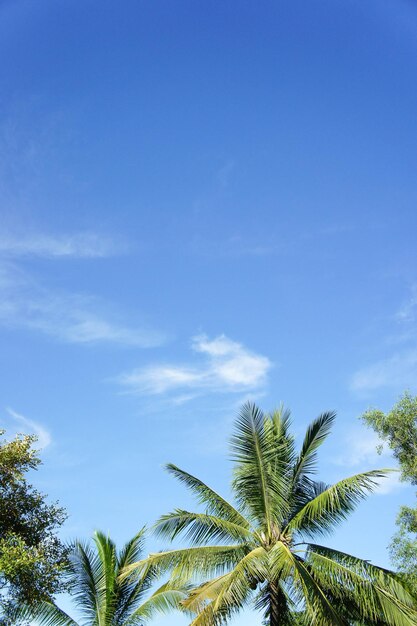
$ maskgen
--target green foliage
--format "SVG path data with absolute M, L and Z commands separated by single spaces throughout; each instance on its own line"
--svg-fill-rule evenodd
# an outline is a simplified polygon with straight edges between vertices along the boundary
M 417 398 L 406 392 L 388 413 L 375 409 L 370 410 L 363 414 L 362 418 L 368 426 L 372 427 L 379 436 L 389 447 L 393 452 L 395 457 L 399 462 L 403 479 L 409 481 L 412 485 L 417 485 Z M 393 562 L 417 591 L 417 506 L 414 508 L 402 507 L 397 518 L 398 531 L 394 536 L 390 546 L 391 557 Z
M 382 440 L 386 442 L 393 452 L 395 457 L 399 462 L 404 479 L 411 481 L 412 484 L 417 484 L 417 396 L 415 397 L 406 392 L 388 413 L 384 413 L 380 410 L 374 409 L 365 412 L 362 416 L 363 421 L 368 425 L 372 427 Z
M 114 543 L 109 537 L 100 532 L 95 532 L 93 545 L 78 541 L 72 546 L 67 573 L 68 580 L 73 598 L 84 625 L 99 626 L 136 626 L 144 623 L 156 613 L 165 612 L 177 607 L 180 601 L 185 598 L 185 593 L 171 584 L 164 584 L 151 594 L 147 593 L 157 577 L 158 572 L 156 568 L 149 568 L 134 579 L 123 575 L 127 568 L 140 558 L 143 548 L 144 531 L 142 530 L 134 537 L 118 552 Z M 41 626 L 78 626 L 77 622 L 51 601 L 43 601 L 34 606 L 22 606 L 19 613 L 19 619 L 31 619 Z
M 413 585 L 414 589 L 417 589 L 417 508 L 412 508 L 403 506 L 400 510 L 398 517 L 397 516 L 398 531 L 393 538 L 390 546 L 390 550 L 392 561 L 405 576 L 409 583 Z
M 416 600 L 405 583 L 392 573 L 349 555 L 311 542 L 312 538 L 326 536 L 372 491 L 386 471 L 370 471 L 327 485 L 315 480 L 318 449 L 328 435 L 335 416 L 326 412 L 310 425 L 298 453 L 290 429 L 289 413 L 282 409 L 266 416 L 254 404 L 246 404 L 239 415 L 231 442 L 233 466 L 232 485 L 236 503 L 229 503 L 202 481 L 172 465 L 166 469 L 191 490 L 204 510 L 196 513 L 179 509 L 161 517 L 154 527 L 158 535 L 172 540 L 181 536 L 191 543 L 190 547 L 156 553 L 128 567 L 124 575 L 142 575 L 153 568 L 169 572 L 175 578 L 193 586 L 183 605 L 193 616 L 192 626 L 215 626 L 227 622 L 232 615 L 251 601 L 263 614 L 265 623 L 275 626 L 349 626 L 356 624 L 371 626 L 415 626 L 417 619 Z
M 67 550 L 59 540 L 56 533 L 66 518 L 64 510 L 55 504 L 47 504 L 44 495 L 35 490 L 26 480 L 26 474 L 31 470 L 35 470 L 40 464 L 39 456 L 33 448 L 35 436 L 18 436 L 11 441 L 3 441 L 0 445 L 0 585 L 1 591 L 0 604 L 3 621 L 7 621 L 11 609 L 19 602 L 33 603 L 43 599 L 48 599 L 64 588 L 62 576 L 66 564 Z M 0 431 L 1 436 L 5 431 Z

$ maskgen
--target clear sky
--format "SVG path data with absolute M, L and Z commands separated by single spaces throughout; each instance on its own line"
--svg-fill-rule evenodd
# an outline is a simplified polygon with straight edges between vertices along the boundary
M 297 435 L 321 410 L 336 409 L 339 421 L 322 454 L 321 474 L 327 481 L 392 462 L 375 454 L 375 439 L 356 419 L 369 405 L 388 409 L 406 387 L 417 393 L 417 80 L 417 4 L 403 0 L 228 1 L 186 0 L 3 0 L 0 4 L 0 356 L 1 422 L 9 431 L 37 431 L 45 464 L 36 477 L 36 484 L 70 511 L 65 537 L 88 537 L 96 527 L 109 532 L 121 544 L 143 525 L 176 506 L 191 506 L 188 494 L 162 471 L 169 460 L 198 475 L 227 495 L 229 487 L 227 441 L 238 406 L 249 397 L 268 410 L 283 402 L 292 409 Z M 329 543 L 385 566 L 398 503 L 412 501 L 413 491 L 391 480 L 330 539 Z M 157 624 L 184 624 L 181 618 L 166 617 Z M 150 538 L 149 549 L 160 547 Z

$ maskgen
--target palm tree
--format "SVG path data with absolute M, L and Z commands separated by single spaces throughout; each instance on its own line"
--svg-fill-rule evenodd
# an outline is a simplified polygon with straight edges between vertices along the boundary
M 148 568 L 144 574 L 134 580 L 130 578 L 121 579 L 121 573 L 142 556 L 144 530 L 140 530 L 118 553 L 114 543 L 109 537 L 100 532 L 94 533 L 93 546 L 77 541 L 72 548 L 68 570 L 68 578 L 81 621 L 77 622 L 52 602 L 43 602 L 35 606 L 21 607 L 18 615 L 19 619 L 34 619 L 39 626 L 105 626 L 139 626 L 148 620 L 156 612 L 163 612 L 178 606 L 179 602 L 185 598 L 185 594 L 169 584 L 164 584 L 145 599 L 146 595 L 157 575 L 155 568 Z
M 364 472 L 328 486 L 314 479 L 318 448 L 325 440 L 335 417 L 334 413 L 323 413 L 308 427 L 299 452 L 289 431 L 290 424 L 289 413 L 282 409 L 266 416 L 255 405 L 248 403 L 241 410 L 231 442 L 232 459 L 234 463 L 232 486 L 236 504 L 230 503 L 199 479 L 169 463 L 167 470 L 188 487 L 204 507 L 204 511 L 196 513 L 178 509 L 160 518 L 154 527 L 160 536 L 173 540 L 182 534 L 192 546 L 156 553 L 128 568 L 128 572 L 142 575 L 151 567 L 171 569 L 173 576 L 192 582 L 193 587 L 183 605 L 193 616 L 192 626 L 211 626 L 226 623 L 229 617 L 251 601 L 263 612 L 265 623 L 271 626 L 288 626 L 298 624 L 318 626 L 345 626 L 356 624 L 371 626 L 415 626 L 417 622 L 415 599 L 394 574 L 358 558 L 313 542 L 317 538 L 327 534 L 353 511 L 358 503 L 373 489 L 386 470 Z

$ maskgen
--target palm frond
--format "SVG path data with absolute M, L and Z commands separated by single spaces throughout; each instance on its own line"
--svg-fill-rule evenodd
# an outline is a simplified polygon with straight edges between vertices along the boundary
M 241 545 L 218 545 L 214 546 L 203 546 L 173 550 L 151 554 L 146 558 L 125 568 L 122 577 L 123 579 L 130 576 L 137 577 L 142 576 L 150 568 L 154 568 L 161 573 L 171 570 L 175 578 L 184 582 L 196 576 L 204 577 L 221 573 L 233 567 L 249 550 L 247 546 Z
M 232 615 L 232 611 L 228 612 L 224 611 L 222 612 L 218 611 L 214 611 L 214 602 L 211 602 L 201 610 L 192 622 L 191 622 L 190 626 L 219 626 L 226 623 L 228 619 Z
M 184 533 L 186 538 L 191 541 L 192 545 L 197 545 L 206 543 L 209 541 L 248 541 L 253 536 L 248 528 L 213 515 L 189 512 L 181 509 L 177 509 L 173 512 L 162 516 L 156 523 L 154 527 L 157 535 L 168 538 L 172 541 L 180 534 Z
M 267 580 L 276 581 L 282 580 L 285 581 L 292 577 L 294 572 L 294 563 L 292 554 L 282 541 L 278 541 L 268 553 L 268 563 L 269 575 Z
M 133 538 L 126 543 L 117 556 L 116 581 L 117 605 L 115 609 L 114 616 L 116 622 L 121 623 L 136 609 L 142 598 L 152 585 L 156 578 L 156 572 L 150 568 L 143 576 L 134 580 L 130 577 L 124 577 L 125 568 L 139 560 L 143 553 L 144 537 L 145 530 L 143 527 Z
M 172 583 L 166 583 L 158 589 L 146 600 L 123 622 L 117 622 L 121 626 L 133 626 L 151 618 L 158 613 L 167 613 L 175 609 L 179 609 L 182 602 L 187 598 L 187 591 L 180 589 L 176 589 L 172 587 Z
M 267 573 L 267 566 L 268 556 L 264 548 L 257 547 L 242 558 L 232 571 L 202 585 L 191 592 L 184 604 L 185 609 L 198 613 L 198 617 L 194 620 L 192 624 L 209 623 L 221 623 L 228 616 L 241 608 L 252 594 L 259 580 L 263 580 Z
M 348 622 L 341 616 L 339 612 L 328 599 L 326 592 L 311 575 L 303 560 L 295 555 L 284 545 L 284 548 L 293 562 L 294 568 L 294 576 L 298 581 L 303 590 L 305 605 L 305 609 L 310 622 L 318 626 L 349 626 Z
M 318 448 L 323 444 L 330 432 L 336 416 L 336 412 L 324 412 L 308 426 L 299 455 L 294 465 L 293 478 L 293 484 L 296 485 L 299 480 L 304 476 L 314 473 L 316 469 L 317 457 Z
M 226 573 L 205 582 L 197 586 L 192 589 L 183 603 L 185 609 L 193 613 L 197 613 L 204 609 L 207 604 L 214 601 L 218 596 L 220 590 L 225 580 L 230 574 Z
M 385 569 L 376 567 L 368 562 L 344 553 L 322 546 L 310 544 L 307 553 L 306 561 L 311 571 L 312 575 L 328 588 L 337 601 L 348 599 L 355 608 L 363 621 L 375 623 L 381 621 L 399 626 L 409 626 L 417 622 L 417 609 L 416 598 L 404 586 L 398 576 Z
M 273 456 L 271 462 L 267 465 L 268 483 L 274 486 L 274 492 L 271 502 L 272 516 L 273 522 L 276 528 L 282 528 L 285 520 L 288 516 L 290 511 L 291 491 L 291 476 L 292 470 L 296 457 L 294 437 L 290 432 L 291 418 L 290 411 L 281 406 L 279 409 L 267 415 L 264 424 L 264 429 L 268 438 L 270 438 L 273 450 Z
M 235 463 L 233 486 L 237 494 L 239 504 L 244 508 L 249 510 L 259 525 L 264 527 L 265 531 L 270 535 L 273 525 L 273 503 L 279 502 L 282 506 L 286 507 L 286 500 L 284 496 L 285 482 L 281 473 L 268 471 L 273 465 L 276 454 L 276 449 L 274 439 L 265 427 L 266 418 L 260 409 L 251 403 L 247 403 L 242 408 L 236 422 L 235 432 L 231 440 L 232 457 Z
M 75 582 L 74 597 L 77 604 L 83 616 L 87 620 L 93 619 L 99 609 L 98 587 L 100 583 L 101 575 L 101 565 L 99 557 L 87 543 L 77 541 L 73 546 L 71 558 L 72 577 Z
M 374 470 L 367 472 L 361 473 L 342 480 L 326 489 L 303 506 L 299 511 L 294 514 L 287 525 L 285 531 L 292 533 L 300 531 L 310 536 L 317 534 L 327 534 L 334 526 L 347 518 L 348 514 L 352 512 L 363 499 L 376 488 L 379 479 L 386 476 L 391 470 Z
M 226 500 L 218 494 L 201 480 L 172 464 L 166 464 L 167 471 L 176 477 L 179 481 L 183 483 L 197 496 L 198 502 L 206 507 L 206 512 L 226 520 L 230 522 L 249 529 L 250 525 L 249 521 L 234 507 Z
M 258 582 L 265 579 L 268 575 L 268 555 L 263 547 L 257 547 L 243 557 L 230 573 L 226 576 L 215 600 L 213 609 L 216 611 L 229 610 L 242 604 L 246 599 Z
M 125 572 L 126 568 L 133 564 L 142 554 L 143 548 L 144 528 L 136 536 L 125 545 L 118 556 L 117 579 L 116 594 L 117 592 L 117 605 L 114 614 L 115 623 L 120 624 L 124 622 L 135 611 L 145 595 L 157 578 L 158 573 L 155 568 L 149 568 L 140 576 L 134 578 L 130 576 L 125 576 Z
M 106 535 L 100 531 L 94 532 L 94 541 L 100 562 L 100 578 L 96 581 L 98 613 L 99 624 L 104 626 L 111 622 L 113 614 L 116 608 L 118 597 L 116 586 L 117 584 L 117 560 L 116 547 L 113 541 Z
M 20 605 L 12 616 L 15 624 L 20 623 L 35 622 L 39 626 L 78 626 L 77 622 L 55 604 L 52 602 L 43 601 L 33 605 Z
M 120 551 L 117 557 L 117 568 L 120 572 L 126 566 L 139 560 L 144 548 L 144 540 L 145 528 L 142 528 L 133 538 L 128 541 Z
M 291 512 L 288 519 L 290 519 L 304 507 L 304 506 L 327 490 L 332 486 L 321 481 L 312 480 L 308 475 L 302 475 L 293 487 L 291 497 Z

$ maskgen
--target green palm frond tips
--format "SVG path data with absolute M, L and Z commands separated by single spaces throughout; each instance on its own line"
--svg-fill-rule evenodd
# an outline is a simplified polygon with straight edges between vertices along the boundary
M 169 571 L 175 580 L 193 586 L 182 605 L 192 615 L 191 626 L 215 626 L 229 622 L 229 618 L 251 602 L 263 613 L 265 624 L 276 626 L 415 626 L 417 622 L 416 599 L 395 574 L 349 555 L 322 546 L 320 541 L 351 513 L 361 501 L 370 494 L 388 470 L 375 470 L 355 475 L 330 485 L 317 481 L 315 475 L 318 449 L 328 436 L 335 417 L 334 413 L 322 413 L 308 428 L 299 451 L 290 430 L 289 413 L 283 409 L 267 415 L 252 403 L 243 405 L 236 422 L 231 444 L 233 467 L 232 485 L 235 503 L 230 503 L 202 481 L 174 465 L 167 465 L 167 470 L 192 491 L 203 510 L 194 512 L 178 509 L 161 517 L 155 525 L 156 534 L 171 540 L 181 537 L 191 546 L 153 554 L 129 567 L 128 572 L 145 572 L 154 567 L 160 572 Z
M 183 590 L 172 582 L 161 585 L 155 589 L 155 583 L 158 573 L 155 567 L 149 567 L 135 577 L 124 576 L 125 572 L 142 557 L 144 530 L 135 535 L 119 552 L 112 540 L 101 532 L 95 532 L 92 544 L 77 541 L 73 546 L 67 575 L 71 584 L 73 598 L 80 621 L 76 621 L 52 602 L 43 602 L 33 606 L 21 607 L 18 617 L 20 621 L 30 621 L 40 626 L 114 626 L 139 626 L 145 623 L 156 613 L 166 612 L 178 607 L 187 597 Z

